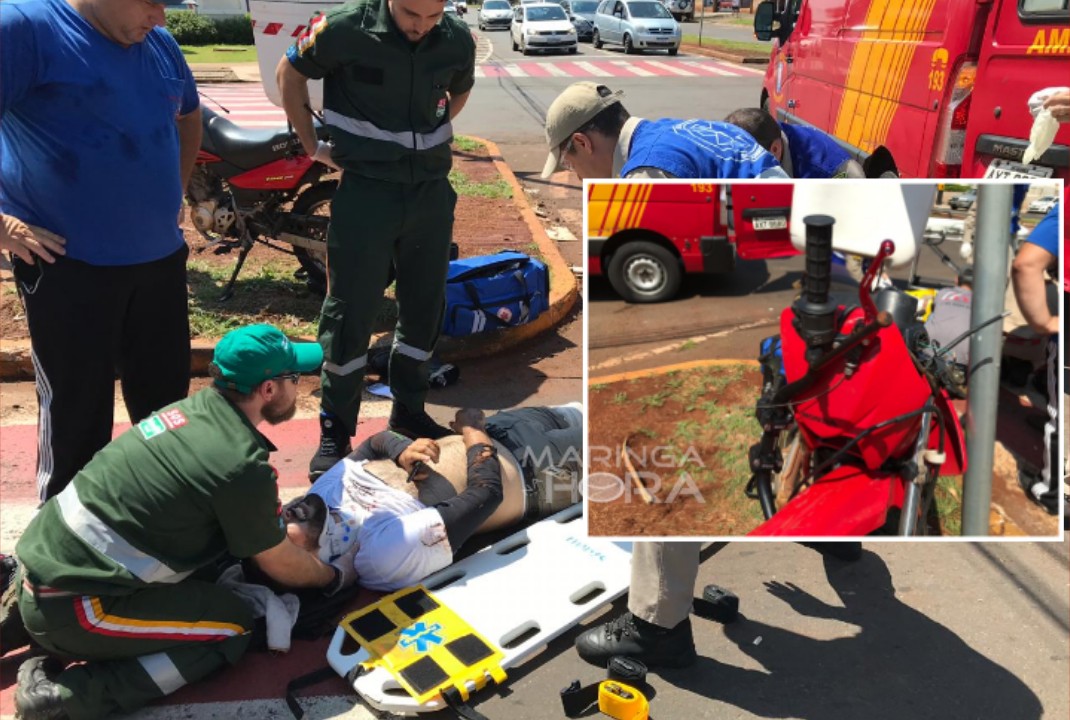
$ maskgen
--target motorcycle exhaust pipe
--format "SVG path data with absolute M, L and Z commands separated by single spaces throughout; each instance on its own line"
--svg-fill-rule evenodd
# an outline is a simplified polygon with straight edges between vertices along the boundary
M 795 316 L 794 327 L 807 346 L 806 359 L 811 366 L 818 362 L 831 346 L 837 334 L 835 320 L 836 304 L 828 299 L 831 282 L 832 229 L 836 219 L 826 215 L 811 215 L 802 219 L 806 227 L 805 246 L 805 259 L 806 265 L 803 294 L 792 304 Z

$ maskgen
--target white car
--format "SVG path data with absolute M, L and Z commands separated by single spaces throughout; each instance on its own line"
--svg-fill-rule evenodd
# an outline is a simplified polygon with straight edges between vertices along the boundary
M 453 0 L 445 0 L 445 6 L 443 12 L 445 14 L 451 14 L 458 15 L 457 8 Z
M 511 28 L 512 47 L 525 55 L 533 51 L 566 50 L 570 53 L 577 53 L 577 34 L 567 14 L 559 4 L 545 2 L 519 5 L 515 8 Z
M 493 28 L 509 28 L 513 18 L 513 9 L 508 0 L 484 0 L 477 17 L 478 28 L 483 31 Z
M 1057 196 L 1044 196 L 1032 202 L 1028 207 L 1027 212 L 1032 213 L 1046 214 L 1053 209 L 1057 201 Z

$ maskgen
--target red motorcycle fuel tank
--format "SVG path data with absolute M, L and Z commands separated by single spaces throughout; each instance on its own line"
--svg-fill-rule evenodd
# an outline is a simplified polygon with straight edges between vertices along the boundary
M 227 181 L 234 187 L 247 190 L 276 191 L 294 190 L 302 181 L 305 174 L 315 161 L 305 155 L 300 155 L 292 158 L 282 158 L 232 177 Z
M 877 331 L 862 352 L 860 361 L 849 378 L 843 366 L 829 368 L 821 379 L 795 403 L 794 416 L 805 441 L 811 447 L 842 447 L 866 429 L 923 407 L 931 393 L 928 383 L 915 367 L 898 328 L 893 325 Z M 849 451 L 870 470 L 877 470 L 887 459 L 912 453 L 922 418 L 918 415 L 873 431 Z M 781 314 L 781 332 L 784 370 L 789 383 L 806 375 L 805 344 L 793 326 L 794 315 L 790 307 Z M 841 326 L 844 333 L 863 321 L 861 309 L 855 309 Z

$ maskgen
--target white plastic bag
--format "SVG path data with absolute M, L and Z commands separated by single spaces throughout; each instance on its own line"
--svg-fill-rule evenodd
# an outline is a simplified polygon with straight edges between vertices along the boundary
M 1023 163 L 1028 164 L 1045 153 L 1052 144 L 1058 129 L 1058 122 L 1054 118 L 1049 110 L 1041 109 L 1036 116 L 1030 134 L 1030 142 L 1023 156 Z

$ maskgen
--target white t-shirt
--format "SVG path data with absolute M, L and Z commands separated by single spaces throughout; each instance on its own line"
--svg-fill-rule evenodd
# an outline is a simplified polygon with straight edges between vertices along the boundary
M 308 491 L 322 497 L 328 508 L 342 517 L 343 523 L 328 523 L 323 532 L 334 534 L 345 533 L 345 537 L 329 537 L 332 555 L 342 554 L 355 542 L 360 544 L 354 562 L 361 585 L 372 590 L 391 591 L 417 584 L 428 575 L 449 565 L 453 559 L 453 551 L 448 541 L 443 519 L 436 509 L 427 507 L 413 497 L 391 487 L 365 469 L 365 462 L 344 459 L 319 478 Z

